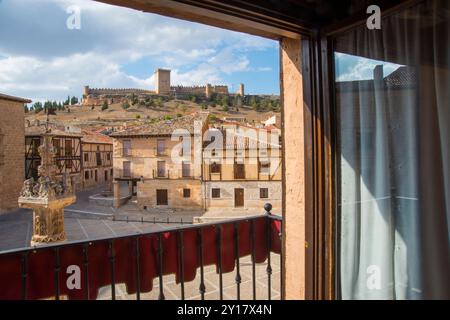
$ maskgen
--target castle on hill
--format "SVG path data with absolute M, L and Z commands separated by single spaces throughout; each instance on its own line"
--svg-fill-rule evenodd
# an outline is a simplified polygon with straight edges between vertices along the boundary
M 124 89 L 100 88 L 90 88 L 89 86 L 85 86 L 83 92 L 83 105 L 100 105 L 106 100 L 109 104 L 121 102 L 134 95 L 141 99 L 154 96 L 169 96 L 177 98 L 184 98 L 193 95 L 201 97 L 208 98 L 215 94 L 230 95 L 227 85 L 215 85 L 207 84 L 203 86 L 172 86 L 170 80 L 170 74 L 171 70 L 165 69 L 157 69 L 155 72 L 155 90 L 136 89 L 132 88 Z M 237 94 L 244 96 L 244 86 L 241 82 Z

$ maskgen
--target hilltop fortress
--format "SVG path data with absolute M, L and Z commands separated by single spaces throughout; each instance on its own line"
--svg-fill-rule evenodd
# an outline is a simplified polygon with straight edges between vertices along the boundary
M 109 104 L 121 102 L 129 98 L 134 95 L 141 99 L 154 96 L 170 96 L 176 98 L 184 98 L 190 95 L 195 95 L 201 97 L 210 98 L 213 94 L 230 95 L 227 85 L 215 85 L 207 84 L 203 86 L 171 86 L 170 77 L 171 70 L 165 69 L 157 69 L 155 72 L 155 90 L 135 89 L 131 88 L 125 89 L 99 88 L 89 88 L 89 86 L 85 86 L 83 92 L 83 105 L 100 105 L 106 100 Z M 244 85 L 240 84 L 237 94 L 244 96 Z

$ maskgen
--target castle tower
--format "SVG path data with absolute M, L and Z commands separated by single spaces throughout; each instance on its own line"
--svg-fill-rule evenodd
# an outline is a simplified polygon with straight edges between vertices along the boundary
M 159 94 L 166 95 L 170 94 L 170 74 L 171 70 L 163 69 L 157 69 L 155 72 L 155 79 L 156 93 Z
M 207 99 L 208 97 L 208 100 L 211 96 L 211 84 L 207 83 L 209 84 L 206 84 L 205 95 Z
M 242 83 L 240 83 L 239 88 L 237 94 L 238 94 L 242 96 L 244 96 L 244 84 Z
M 85 87 L 84 85 L 83 96 L 86 97 L 89 95 L 89 87 L 87 84 Z

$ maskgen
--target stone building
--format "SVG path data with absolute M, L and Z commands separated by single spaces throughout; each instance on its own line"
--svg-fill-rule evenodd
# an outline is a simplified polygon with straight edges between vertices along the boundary
M 201 151 L 197 155 L 194 150 L 196 146 L 201 146 L 201 137 L 206 128 L 206 123 L 207 114 L 200 113 L 171 120 L 132 127 L 110 135 L 114 138 L 114 188 L 115 206 L 119 205 L 118 200 L 124 196 L 120 194 L 120 184 L 124 182 L 128 183 L 131 196 L 136 198 L 139 206 L 144 209 L 155 208 L 186 209 L 199 210 L 203 209 L 203 200 L 201 178 Z M 178 130 L 181 135 L 171 135 Z
M 141 99 L 150 98 L 158 96 L 171 96 L 175 98 L 184 98 L 193 95 L 209 98 L 214 94 L 229 95 L 228 85 L 215 85 L 207 84 L 199 86 L 172 86 L 170 76 L 171 70 L 165 69 L 157 69 L 155 72 L 155 89 L 153 90 L 127 88 L 123 89 L 103 88 L 90 88 L 89 86 L 85 86 L 83 90 L 83 105 L 101 105 L 106 100 L 109 104 L 118 103 L 130 98 L 133 95 Z M 244 85 L 240 84 L 237 94 L 244 95 Z
M 82 168 L 83 188 L 91 188 L 112 183 L 113 175 L 113 158 L 112 151 L 113 149 L 112 138 L 95 131 L 91 131 L 83 130 L 81 139 L 82 147 Z
M 0 187 L 0 213 L 2 213 L 18 207 L 18 199 L 23 183 L 25 177 L 23 163 L 24 137 L 24 104 L 32 102 L 26 99 L 0 94 Z
M 236 123 L 222 123 L 219 127 L 209 126 L 206 114 L 196 114 L 169 121 L 131 127 L 111 135 L 114 139 L 114 177 L 116 206 L 120 205 L 119 201 L 122 197 L 120 184 L 126 182 L 129 186 L 129 194 L 135 197 L 139 206 L 144 209 L 150 208 L 187 209 L 203 209 L 211 219 L 217 214 L 220 218 L 233 215 L 233 210 L 238 215 L 260 213 L 265 203 L 270 201 L 276 211 L 281 210 L 281 168 L 280 131 L 276 127 L 260 129 Z M 172 133 L 179 129 L 187 131 L 184 137 Z M 219 148 L 212 146 L 213 141 L 224 141 Z M 196 119 L 202 123 L 195 124 Z M 218 133 L 221 138 L 217 139 Z
M 281 212 L 282 204 L 281 157 L 280 131 L 277 127 L 259 128 L 244 125 L 240 123 L 224 122 L 219 126 L 211 127 L 206 138 L 214 142 L 218 141 L 217 137 L 222 138 L 221 144 L 216 147 L 211 144 L 203 149 L 203 176 L 205 192 L 205 205 L 208 211 L 207 215 L 211 218 L 223 216 L 225 210 L 231 217 L 234 210 L 239 216 L 243 213 L 252 214 L 261 213 L 265 203 L 270 202 L 273 207 L 273 212 Z

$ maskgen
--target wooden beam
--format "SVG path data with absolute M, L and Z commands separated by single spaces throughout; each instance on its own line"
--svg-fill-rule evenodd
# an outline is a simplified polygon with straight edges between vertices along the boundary
M 114 5 L 126 7 L 142 11 L 190 21 L 239 32 L 243 32 L 276 40 L 278 40 L 282 37 L 300 39 L 300 33 L 306 33 L 310 31 L 295 24 L 282 21 L 258 14 L 242 10 L 241 11 L 223 8 L 219 9 L 212 6 L 209 10 L 203 6 L 188 4 L 172 0 L 159 1 L 161 0 L 96 0 L 96 1 Z

